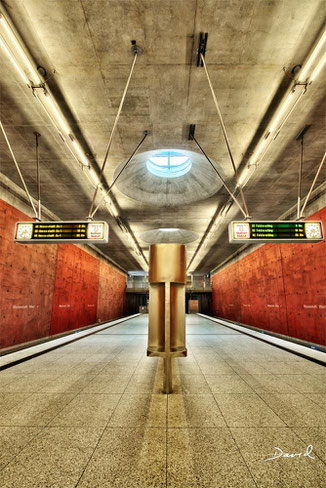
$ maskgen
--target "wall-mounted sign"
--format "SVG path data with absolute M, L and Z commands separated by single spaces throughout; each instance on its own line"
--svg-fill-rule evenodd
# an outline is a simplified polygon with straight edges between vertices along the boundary
M 94 243 L 107 243 L 109 230 L 107 222 L 101 221 L 97 222 L 81 221 L 54 221 L 50 222 L 16 222 L 14 241 L 22 243 L 47 243 L 51 244 L 58 243 L 85 243 L 89 242 Z
M 236 222 L 234 221 L 229 224 L 229 243 L 247 243 L 260 242 L 264 243 L 271 242 L 291 242 L 295 243 L 318 242 L 323 240 L 323 233 L 322 222 L 318 221 L 248 221 Z

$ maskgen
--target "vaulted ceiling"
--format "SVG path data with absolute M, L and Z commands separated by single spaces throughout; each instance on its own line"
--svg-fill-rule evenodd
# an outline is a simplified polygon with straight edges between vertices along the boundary
M 136 63 L 104 173 L 105 185 L 112 183 L 116 168 L 128 158 L 140 140 L 145 129 L 151 131 L 140 152 L 164 147 L 199 152 L 194 142 L 188 140 L 189 124 L 196 124 L 196 137 L 207 154 L 221 169 L 232 191 L 236 184 L 205 72 L 196 62 L 199 32 L 208 32 L 206 61 L 225 124 L 236 164 L 240 171 L 244 168 L 284 95 L 321 33 L 325 19 L 323 1 L 315 0 L 231 0 L 5 0 L 6 10 L 35 63 L 45 68 L 48 85 L 73 132 L 94 168 L 101 168 L 108 141 L 132 62 L 131 40 L 136 40 L 142 51 Z M 41 134 L 40 145 L 43 205 L 61 219 L 83 219 L 87 216 L 94 188 L 65 146 L 41 106 L 21 79 L 5 52 L 0 49 L 1 88 L 0 111 L 1 119 L 32 195 L 36 197 L 35 146 L 34 130 Z M 244 189 L 250 213 L 256 219 L 277 219 L 296 203 L 299 146 L 295 138 L 304 125 L 312 124 L 305 137 L 305 157 L 303 171 L 303 194 L 307 193 L 323 154 L 325 145 L 325 73 L 320 73 L 286 122 L 282 130 Z M 140 239 L 141 234 L 152 229 L 177 227 L 197 233 L 199 238 L 188 245 L 188 260 L 192 259 L 215 214 L 228 200 L 227 192 L 221 187 L 213 195 L 191 202 L 161 205 L 162 195 L 157 193 L 157 205 L 136 199 L 131 178 L 128 196 L 115 185 L 112 191 L 121 217 L 127 221 L 146 257 L 149 245 Z M 222 221 L 218 230 L 193 262 L 192 271 L 208 272 L 238 249 L 227 241 L 227 223 L 241 216 L 234 204 Z M 102 251 L 127 270 L 141 269 L 142 263 L 112 215 L 103 205 L 95 217 L 108 221 L 110 228 L 110 244 L 99 246 Z M 0 171 L 17 185 L 21 185 L 4 138 L 0 133 Z M 318 179 L 321 184 L 326 178 L 325 168 Z M 193 192 L 193 186 L 184 191 Z

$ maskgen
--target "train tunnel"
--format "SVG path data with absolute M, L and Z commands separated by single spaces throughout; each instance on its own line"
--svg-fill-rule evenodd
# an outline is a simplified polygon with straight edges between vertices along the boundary
M 0 4 L 0 488 L 284 488 L 326 488 L 326 197 L 325 140 L 326 50 L 325 5 L 321 0 L 226 1 L 222 0 L 5 0 Z

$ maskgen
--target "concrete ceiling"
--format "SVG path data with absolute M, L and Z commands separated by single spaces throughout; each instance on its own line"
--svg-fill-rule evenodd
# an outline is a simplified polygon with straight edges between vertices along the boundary
M 68 0 L 5 0 L 6 9 L 35 61 L 46 69 L 48 74 L 55 73 L 48 83 L 74 132 L 94 166 L 101 166 L 110 133 L 131 65 L 130 42 L 134 38 L 144 51 L 137 61 L 105 172 L 107 185 L 112 182 L 116 168 L 129 157 L 141 138 L 144 129 L 153 131 L 143 144 L 142 152 L 165 147 L 197 151 L 195 143 L 187 140 L 189 124 L 196 124 L 196 136 L 208 155 L 220 166 L 230 187 L 234 187 L 235 182 L 204 70 L 195 66 L 199 32 L 208 32 L 207 62 L 229 136 L 236 163 L 240 169 L 244 166 L 284 93 L 291 83 L 290 75 L 293 67 L 303 63 L 324 24 L 324 2 L 317 0 L 231 0 Z M 4 52 L 0 50 L 1 88 L 0 115 L 32 194 L 36 197 L 34 130 L 41 133 L 42 192 L 44 205 L 62 219 L 83 219 L 87 215 L 92 195 L 92 187 L 64 145 L 42 109 L 21 80 Z M 320 76 L 299 104 L 245 189 L 251 215 L 258 219 L 278 218 L 296 203 L 299 150 L 295 137 L 305 124 L 312 125 L 306 136 L 303 193 L 307 192 L 324 150 L 325 78 Z M 152 229 L 177 227 L 204 235 L 215 213 L 227 200 L 227 192 L 222 188 L 205 200 L 170 206 L 155 205 L 137 201 L 123 194 L 117 186 L 112 190 L 122 215 L 129 224 L 147 256 L 148 247 L 140 238 L 141 234 Z M 116 222 L 103 207 L 95 217 L 110 222 L 110 244 L 101 246 L 101 250 L 127 270 L 140 269 L 140 264 Z M 229 220 L 241 217 L 233 206 L 211 243 L 197 261 L 195 272 L 207 272 L 225 260 L 238 247 L 228 244 L 226 228 Z M 2 134 L 0 140 L 1 173 L 21 187 Z M 195 241 L 187 246 L 189 260 L 199 244 Z M 319 182 L 325 181 L 326 173 L 323 169 Z

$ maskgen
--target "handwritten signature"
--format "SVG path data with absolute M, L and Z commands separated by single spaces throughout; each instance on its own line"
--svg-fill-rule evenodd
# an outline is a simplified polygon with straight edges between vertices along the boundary
M 275 452 L 273 456 L 273 457 L 268 458 L 264 461 L 268 461 L 276 459 L 282 457 L 287 458 L 304 457 L 308 457 L 312 459 L 315 459 L 315 457 L 311 455 L 313 449 L 313 445 L 308 445 L 305 451 L 304 452 L 296 453 L 284 453 L 282 449 L 277 447 L 275 447 Z

